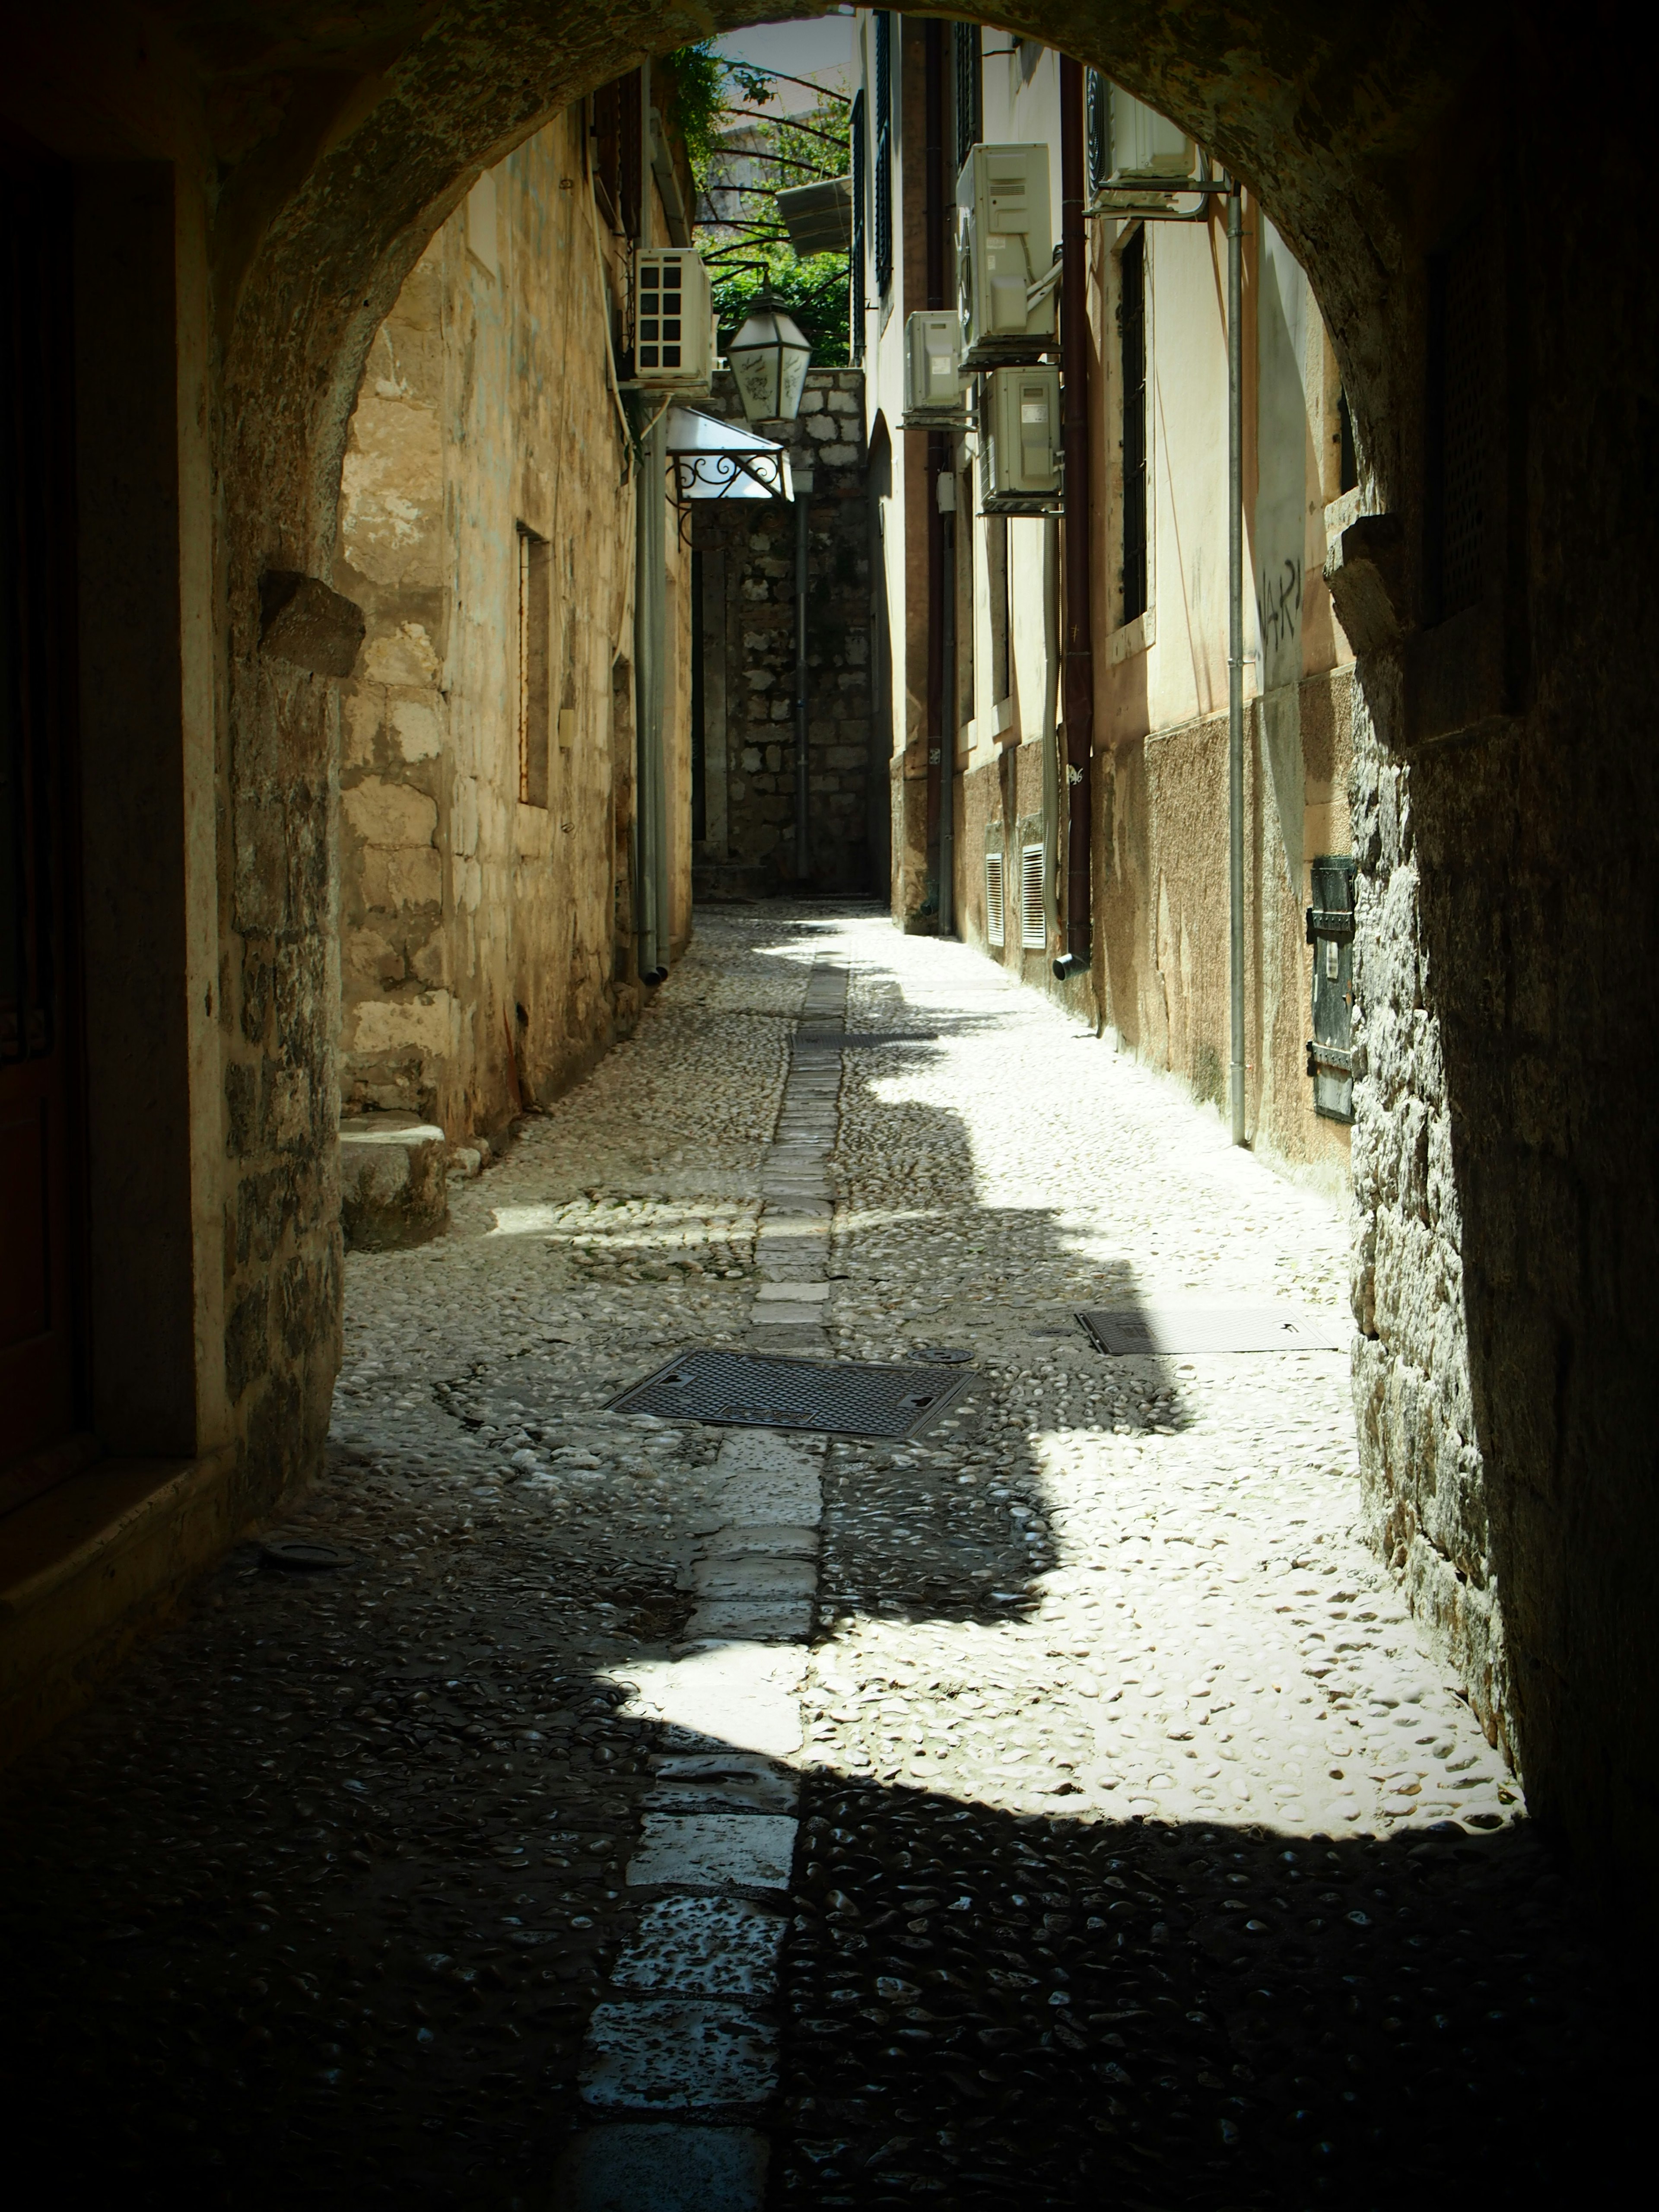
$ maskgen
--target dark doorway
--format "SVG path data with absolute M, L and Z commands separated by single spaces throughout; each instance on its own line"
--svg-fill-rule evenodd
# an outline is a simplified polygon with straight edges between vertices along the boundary
M 66 1470 L 65 1450 L 82 1421 L 83 1373 L 78 1322 L 81 1156 L 74 781 L 74 569 L 70 336 L 70 205 L 68 172 L 12 141 L 0 141 L 7 216 L 0 245 L 0 1511 Z

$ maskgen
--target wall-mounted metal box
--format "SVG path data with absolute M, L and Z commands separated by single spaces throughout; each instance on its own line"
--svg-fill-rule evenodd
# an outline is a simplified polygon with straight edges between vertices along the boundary
M 1311 998 L 1313 1037 L 1307 1044 L 1307 1070 L 1314 1085 L 1314 1109 L 1319 1116 L 1350 1125 L 1354 1121 L 1352 1031 L 1355 860 L 1349 855 L 1327 855 L 1315 858 L 1310 866 L 1314 902 L 1306 911 L 1306 935 L 1314 954 Z
M 696 249 L 667 247 L 636 250 L 634 268 L 631 380 L 645 389 L 684 392 L 706 392 L 710 386 L 714 356 L 714 323 L 710 283 L 703 259 Z
M 958 283 L 966 362 L 970 366 L 1035 357 L 1054 343 L 1056 307 L 1048 147 L 1034 145 L 975 145 L 963 164 L 958 179 Z
M 991 370 L 982 380 L 981 426 L 984 441 L 981 507 L 986 514 L 1042 514 L 1054 510 L 1060 489 L 1059 371 L 1049 364 Z

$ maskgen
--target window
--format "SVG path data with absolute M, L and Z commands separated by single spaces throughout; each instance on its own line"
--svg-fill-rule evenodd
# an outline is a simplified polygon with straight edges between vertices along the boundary
M 1020 897 L 1021 949 L 1042 951 L 1047 947 L 1047 935 L 1044 894 L 1044 849 L 1041 842 L 1027 844 L 1021 850 Z
M 1339 495 L 1358 488 L 1358 477 L 1357 450 L 1352 415 L 1346 391 L 1341 390 L 1338 398 Z
M 545 808 L 549 802 L 549 772 L 551 549 L 548 542 L 520 523 L 518 532 L 519 641 L 519 797 L 522 803 Z
M 1102 72 L 1091 67 L 1085 73 L 1085 109 L 1087 185 L 1091 195 L 1100 191 L 1110 172 L 1110 136 L 1109 82 Z
M 866 257 L 868 251 L 868 153 L 866 134 L 866 97 L 860 89 L 853 100 L 850 118 L 850 161 L 852 187 L 852 234 L 849 262 L 849 357 L 855 365 L 863 360 L 865 345 Z
M 593 95 L 592 105 L 591 155 L 596 197 L 613 230 L 635 237 L 638 235 L 641 175 L 641 86 L 638 70 L 603 88 Z
M 1148 602 L 1146 310 L 1146 232 L 1139 228 L 1123 248 L 1120 259 L 1121 285 L 1118 316 L 1120 328 L 1122 404 L 1122 507 L 1121 620 L 1126 625 L 1146 612 Z
M 978 24 L 956 23 L 952 29 L 955 90 L 955 161 L 958 170 L 973 146 L 980 143 L 983 136 L 981 40 Z
M 1004 860 L 1000 851 L 988 851 L 985 856 L 986 896 L 986 923 L 988 941 L 993 947 L 1002 948 L 1006 943 L 1006 927 L 1004 894 Z
M 1439 621 L 1473 605 L 1480 596 L 1486 548 L 1491 405 L 1487 374 L 1491 340 L 1485 228 L 1476 223 L 1429 263 L 1425 514 L 1426 533 L 1425 586 L 1430 621 Z
M 893 272 L 892 177 L 892 51 L 894 15 L 890 11 L 878 11 L 873 17 L 875 92 L 875 125 L 873 219 L 875 275 L 878 295 L 885 295 L 890 287 Z
M 1008 517 L 994 514 L 986 520 L 986 559 L 990 636 L 990 688 L 993 706 L 1000 706 L 1010 698 L 1012 691 L 1011 648 L 1010 644 L 1011 613 L 1008 559 Z

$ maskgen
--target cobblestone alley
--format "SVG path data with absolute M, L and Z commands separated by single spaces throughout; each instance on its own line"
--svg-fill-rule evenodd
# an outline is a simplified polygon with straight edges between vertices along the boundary
M 346 1343 L 328 1476 L 271 1536 L 237 1550 L 176 1625 L 12 1778 L 3 1850 L 12 2119 L 66 2197 L 210 2205 L 860 2207 L 918 2195 L 954 2206 L 1383 2206 L 1542 2187 L 1565 2142 L 1583 2179 L 1618 2095 L 1602 1936 L 1565 1897 L 1510 1779 L 1364 1545 L 1343 1352 L 1109 1358 L 1075 1322 L 1080 1306 L 1283 1304 L 1346 1328 L 1346 1225 L 1333 1205 L 1229 1147 L 1220 1124 L 961 946 L 902 936 L 873 911 L 778 907 L 715 910 L 635 1036 L 455 1197 L 450 1233 L 423 1248 L 347 1261 Z M 908 1445 L 669 1422 L 605 1409 L 621 1389 L 696 1346 L 927 1364 L 961 1397 Z

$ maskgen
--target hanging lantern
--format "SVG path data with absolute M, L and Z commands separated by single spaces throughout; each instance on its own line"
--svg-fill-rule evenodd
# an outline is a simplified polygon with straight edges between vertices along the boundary
M 748 317 L 726 350 L 747 419 L 751 422 L 795 419 L 799 408 L 811 351 L 808 341 L 791 317 L 769 293 L 757 295 Z

